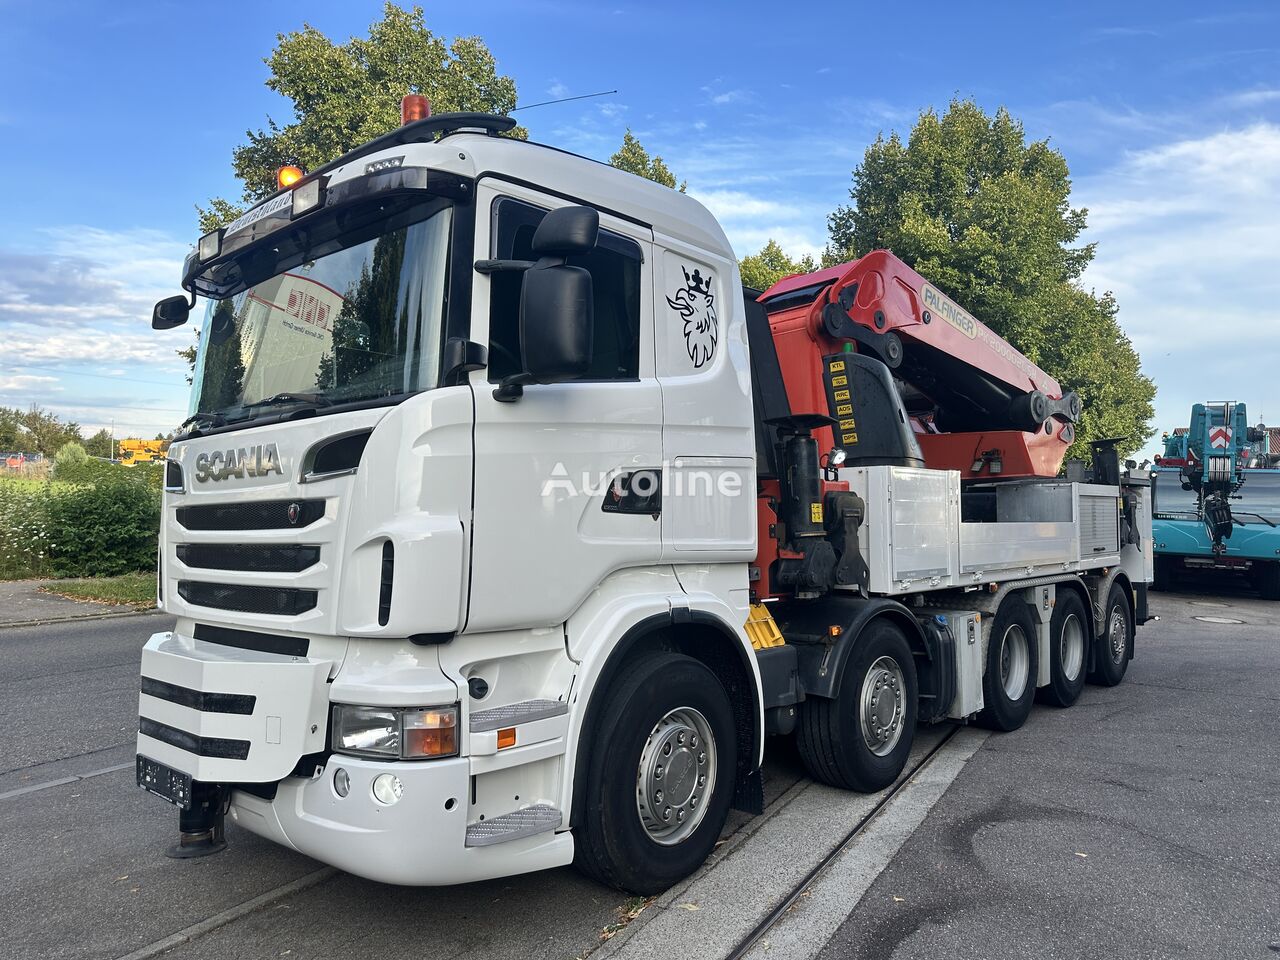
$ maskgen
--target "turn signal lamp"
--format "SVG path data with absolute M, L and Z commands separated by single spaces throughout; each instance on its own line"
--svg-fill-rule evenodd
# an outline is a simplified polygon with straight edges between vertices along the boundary
M 515 746 L 517 741 L 516 727 L 499 729 L 497 735 L 497 749 L 503 749 Z
M 404 748 L 403 755 L 407 758 L 426 758 L 451 756 L 457 753 L 457 735 L 456 728 L 457 712 L 455 707 L 407 712 L 403 715 L 404 728 Z
M 301 168 L 295 165 L 286 165 L 279 168 L 277 172 L 277 181 L 278 185 L 281 189 L 288 188 L 292 186 L 304 177 L 305 173 Z
M 421 94 L 412 93 L 404 96 L 401 103 L 401 115 L 402 125 L 426 119 L 431 116 L 431 105 L 429 100 L 426 96 Z

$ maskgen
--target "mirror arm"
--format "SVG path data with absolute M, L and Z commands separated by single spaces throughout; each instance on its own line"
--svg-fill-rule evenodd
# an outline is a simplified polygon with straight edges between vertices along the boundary
M 493 391 L 493 396 L 496 401 L 507 403 L 514 402 L 522 397 L 524 385 L 536 382 L 531 373 L 522 372 L 505 377 Z
M 534 266 L 533 261 L 492 259 L 481 259 L 474 262 L 474 268 L 476 272 L 487 275 L 500 272 L 522 272 Z

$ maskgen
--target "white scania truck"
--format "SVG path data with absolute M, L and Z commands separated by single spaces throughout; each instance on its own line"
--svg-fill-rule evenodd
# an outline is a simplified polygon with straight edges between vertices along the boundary
M 137 782 L 179 807 L 179 857 L 221 849 L 224 820 L 363 877 L 398 884 L 453 884 L 571 864 L 623 889 L 652 894 L 695 869 L 712 849 L 730 808 L 760 811 L 760 764 L 769 736 L 794 736 L 814 778 L 856 790 L 881 790 L 902 772 L 917 723 L 970 719 L 1006 731 L 1023 724 L 1036 698 L 1070 706 L 1087 678 L 1111 686 L 1124 677 L 1151 576 L 1149 484 L 1101 445 L 1084 480 L 1056 478 L 1080 402 L 888 252 L 744 293 L 731 247 L 711 214 L 690 197 L 561 150 L 504 137 L 510 118 L 457 113 L 416 120 L 307 175 L 200 242 L 184 264 L 183 295 L 157 303 L 152 326 L 175 327 L 206 297 L 190 417 L 167 454 L 157 599 L 177 625 L 146 643 L 141 662 Z

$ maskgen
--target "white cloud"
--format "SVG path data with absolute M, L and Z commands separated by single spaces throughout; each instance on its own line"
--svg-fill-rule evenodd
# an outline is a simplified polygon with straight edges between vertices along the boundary
M 1275 334 L 1280 291 L 1280 126 L 1261 123 L 1194 138 L 1186 138 L 1132 153 L 1111 169 L 1078 182 L 1073 200 L 1089 207 L 1091 225 L 1085 239 L 1098 242 L 1097 256 L 1084 278 L 1086 285 L 1115 291 L 1120 307 L 1119 319 L 1141 353 L 1145 372 L 1158 383 L 1156 431 L 1185 424 L 1192 403 L 1212 399 L 1233 399 L 1247 402 L 1251 419 L 1280 423 L 1280 343 Z
M 174 351 L 191 343 L 191 327 L 163 332 L 151 331 L 149 320 L 154 301 L 178 291 L 181 266 L 189 245 L 155 230 L 110 231 L 88 226 L 65 226 L 39 231 L 21 251 L 0 249 L 0 404 L 24 406 L 35 403 L 83 424 L 134 421 L 131 430 L 151 434 L 174 427 L 186 406 L 185 365 Z

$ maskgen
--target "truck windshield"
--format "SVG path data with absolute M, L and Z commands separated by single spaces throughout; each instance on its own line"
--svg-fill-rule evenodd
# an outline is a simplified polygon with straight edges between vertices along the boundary
M 226 421 L 248 418 L 256 408 L 275 404 L 306 403 L 322 406 L 398 396 L 434 387 L 438 379 L 445 303 L 451 208 L 445 206 L 418 222 L 302 262 L 225 300 L 209 301 L 200 335 L 190 411 Z
M 1237 492 L 1242 499 L 1232 502 L 1233 511 L 1245 511 L 1246 515 L 1242 518 L 1247 525 L 1252 518 L 1248 514 L 1259 514 L 1274 523 L 1280 524 L 1280 470 L 1245 470 L 1244 475 L 1244 482 Z
M 1157 470 L 1155 476 L 1155 504 L 1154 515 L 1161 518 L 1199 520 L 1198 500 L 1195 491 L 1182 490 L 1180 473 L 1177 468 Z

